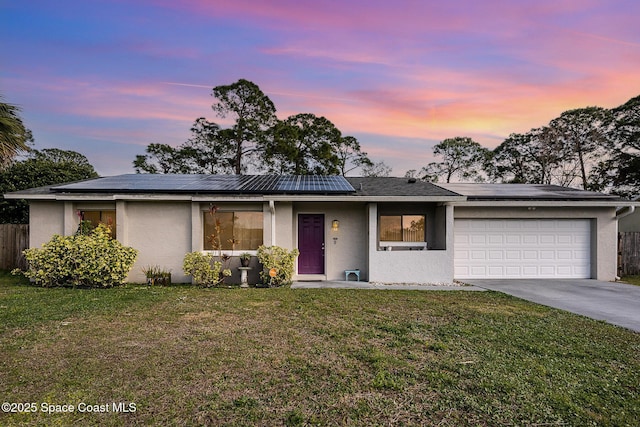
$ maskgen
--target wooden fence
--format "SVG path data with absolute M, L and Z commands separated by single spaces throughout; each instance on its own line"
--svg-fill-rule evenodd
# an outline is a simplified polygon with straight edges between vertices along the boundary
M 0 269 L 9 270 L 16 268 L 26 268 L 26 263 L 22 251 L 28 247 L 29 241 L 29 226 L 25 224 L 0 224 Z
M 618 276 L 635 275 L 640 275 L 640 232 L 620 232 L 618 238 Z

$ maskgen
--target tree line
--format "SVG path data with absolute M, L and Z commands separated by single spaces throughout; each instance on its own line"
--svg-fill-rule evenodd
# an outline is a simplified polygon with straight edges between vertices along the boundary
M 523 133 L 513 133 L 494 149 L 490 150 L 468 137 L 447 138 L 434 146 L 433 153 L 437 160 L 418 170 L 410 170 L 405 175 L 435 182 L 480 182 L 553 184 L 607 192 L 629 197 L 640 194 L 640 95 L 615 108 L 590 107 L 566 111 L 546 125 Z M 175 148 L 166 144 L 149 144 L 144 155 L 137 156 L 133 166 L 139 173 L 255 173 L 344 175 L 357 170 L 362 176 L 388 176 L 392 169 L 383 162 L 373 163 L 355 137 L 343 135 L 328 119 L 307 113 L 293 115 L 283 120 L 276 119 L 274 103 L 252 82 L 242 79 L 234 84 L 214 87 L 212 94 L 217 101 L 211 106 L 219 118 L 232 118 L 233 124 L 226 128 L 203 118 L 196 119 L 191 129 L 191 138 Z M 30 146 L 34 141 L 31 131 L 21 122 L 19 107 L 5 103 L 0 95 L 0 194 L 36 187 L 92 178 L 99 176 L 85 156 L 77 152 L 57 149 L 34 150 Z M 28 207 L 25 201 L 6 200 L 2 197 L 0 201 L 0 223 L 13 222 L 28 223 Z M 24 154 L 22 160 L 16 161 L 18 154 Z
M 407 175 L 435 182 L 481 182 L 553 184 L 629 196 L 640 194 L 640 95 L 615 108 L 588 107 L 566 111 L 546 125 L 523 133 L 513 133 L 492 151 L 467 137 L 448 138 L 434 146 L 433 153 L 438 160 L 427 165 L 420 170 L 409 170 Z
M 211 93 L 215 99 L 212 108 L 218 118 L 233 120 L 233 125 L 224 127 L 203 117 L 196 119 L 191 129 L 191 136 L 187 141 L 176 147 L 166 144 L 153 143 L 147 146 L 145 154 L 137 156 L 133 163 L 136 173 L 178 173 L 241 174 L 246 173 L 344 175 L 357 169 L 364 175 L 380 174 L 388 171 L 382 163 L 375 164 L 362 149 L 357 139 L 352 136 L 346 136 L 327 118 L 308 113 L 295 114 L 283 120 L 277 118 L 275 105 L 267 95 L 254 83 L 243 78 L 232 84 L 216 86 Z

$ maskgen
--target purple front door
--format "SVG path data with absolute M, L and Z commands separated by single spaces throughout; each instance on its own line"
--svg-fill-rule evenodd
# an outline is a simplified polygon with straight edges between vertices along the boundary
M 324 215 L 320 214 L 300 214 L 298 218 L 298 248 L 300 252 L 298 259 L 298 274 L 324 274 Z

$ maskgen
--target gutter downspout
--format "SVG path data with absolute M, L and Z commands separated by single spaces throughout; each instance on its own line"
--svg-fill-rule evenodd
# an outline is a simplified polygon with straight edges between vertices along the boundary
M 618 220 L 634 213 L 635 209 L 635 206 L 628 206 L 618 210 L 616 213 L 616 217 Z
M 275 230 L 276 223 L 275 212 L 275 204 L 273 200 L 269 200 L 269 207 L 271 214 L 271 246 L 275 246 L 276 233 Z
M 633 206 L 626 206 L 621 208 L 616 211 L 616 218 L 618 219 L 623 218 L 627 216 L 632 214 L 635 210 L 635 205 L 631 205 Z M 640 199 L 640 195 L 638 195 L 632 198 L 631 197 L 631 201 L 639 201 Z M 624 212 L 627 208 L 628 210 L 629 211 L 625 212 Z

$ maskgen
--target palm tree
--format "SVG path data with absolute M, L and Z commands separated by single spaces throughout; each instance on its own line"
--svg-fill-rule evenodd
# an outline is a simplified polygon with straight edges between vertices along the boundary
M 20 151 L 29 151 L 28 143 L 34 140 L 30 130 L 25 128 L 19 115 L 20 107 L 5 103 L 3 98 L 0 94 L 0 169 L 5 168 Z

